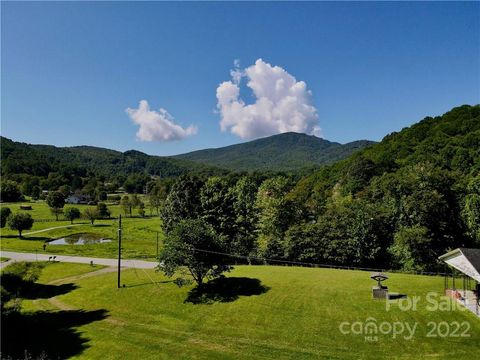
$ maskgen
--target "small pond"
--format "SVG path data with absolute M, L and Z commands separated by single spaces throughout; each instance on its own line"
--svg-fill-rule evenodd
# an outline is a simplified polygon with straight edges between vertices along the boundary
M 66 237 L 57 239 L 49 242 L 50 245 L 86 245 L 104 243 L 111 242 L 111 239 L 104 238 L 97 234 L 89 233 L 78 233 L 80 234 L 75 234 L 67 236 Z

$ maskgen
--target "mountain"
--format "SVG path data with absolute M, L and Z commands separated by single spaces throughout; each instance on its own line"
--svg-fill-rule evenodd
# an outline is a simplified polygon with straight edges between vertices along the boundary
M 60 173 L 67 177 L 76 175 L 85 176 L 89 173 L 110 178 L 138 173 L 144 173 L 161 177 L 171 177 L 191 172 L 195 173 L 218 174 L 226 173 L 225 171 L 214 167 L 193 162 L 187 160 L 175 159 L 169 157 L 151 156 L 138 151 L 132 150 L 123 153 L 118 151 L 91 146 L 59 147 L 48 145 L 34 145 L 16 142 L 1 136 L 1 167 L 3 175 L 26 174 L 43 177 L 48 177 L 50 173 Z
M 375 178 L 392 176 L 396 176 L 404 171 L 409 171 L 420 164 L 428 164 L 443 174 L 447 174 L 459 182 L 458 189 L 466 186 L 467 180 L 480 174 L 480 105 L 465 105 L 454 108 L 441 116 L 427 117 L 411 126 L 385 136 L 380 142 L 353 154 L 345 159 L 320 169 L 303 179 L 299 187 L 306 193 L 330 193 L 335 186 L 343 186 L 344 191 L 353 192 L 361 190 Z
M 354 152 L 375 143 L 365 140 L 356 141 L 345 144 L 336 143 L 313 136 L 299 133 L 289 132 L 243 143 L 220 148 L 201 150 L 174 156 L 175 159 L 189 160 L 204 164 L 223 168 L 234 171 L 265 170 L 296 170 L 301 168 L 329 164 L 345 158 Z
M 119 176 L 125 176 L 136 173 L 144 173 L 161 177 L 169 177 L 189 173 L 222 174 L 228 170 L 237 171 L 264 170 L 294 170 L 304 167 L 327 164 L 346 157 L 356 150 L 364 148 L 372 143 L 368 141 L 357 141 L 343 145 L 303 134 L 286 133 L 241 144 L 229 146 L 223 148 L 202 150 L 172 157 L 153 156 L 134 150 L 123 152 L 92 146 L 58 147 L 47 145 L 35 145 L 16 142 L 1 136 L 1 167 L 3 175 L 24 174 L 46 177 L 51 173 L 75 174 L 81 176 L 91 173 L 109 178 Z

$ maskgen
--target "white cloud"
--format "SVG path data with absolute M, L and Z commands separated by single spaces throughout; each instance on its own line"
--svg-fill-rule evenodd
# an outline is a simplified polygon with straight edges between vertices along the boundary
M 230 73 L 233 80 L 222 82 L 216 90 L 217 104 L 221 117 L 220 126 L 222 131 L 229 131 L 243 139 L 251 139 L 290 131 L 311 134 L 321 137 L 321 130 L 318 124 L 318 116 L 316 108 L 311 104 L 311 94 L 305 82 L 296 80 L 293 76 L 279 66 L 273 66 L 258 58 L 255 64 L 243 70 L 240 69 L 238 59 L 234 63 L 234 69 Z M 252 91 L 256 99 L 253 104 L 246 104 L 240 97 L 240 83 L 243 77 L 248 79 L 247 85 Z
M 181 127 L 180 125 L 176 124 L 174 118 L 169 114 L 167 110 L 160 108 L 159 111 L 151 110 L 147 100 L 141 100 L 138 109 L 127 108 L 126 112 L 133 121 L 136 124 L 140 126 L 136 135 L 138 140 L 143 141 L 165 141 L 180 140 L 186 137 L 197 133 L 197 127 L 192 125 L 186 128 Z
M 240 83 L 242 76 L 244 76 L 244 72 L 240 69 L 240 61 L 239 59 L 235 59 L 234 62 L 234 69 L 230 70 L 230 75 L 232 78 L 233 83 L 237 85 Z

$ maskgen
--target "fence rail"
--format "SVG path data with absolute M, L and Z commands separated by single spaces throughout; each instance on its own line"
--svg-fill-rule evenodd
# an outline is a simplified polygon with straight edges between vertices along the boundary
M 416 275 L 439 276 L 444 276 L 448 273 L 440 272 L 430 272 L 410 271 L 406 271 L 391 269 L 347 266 L 328 264 L 321 264 L 317 263 L 293 261 L 276 259 L 272 259 L 255 256 L 248 256 L 224 253 L 194 248 L 194 251 L 216 254 L 229 257 L 246 260 L 250 266 L 254 261 L 256 265 L 273 265 L 294 266 L 318 268 L 325 268 L 345 270 L 351 270 L 364 271 L 379 272 L 396 273 Z

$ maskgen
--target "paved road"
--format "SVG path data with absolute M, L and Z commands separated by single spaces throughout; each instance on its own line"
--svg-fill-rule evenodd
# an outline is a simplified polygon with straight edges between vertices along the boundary
M 0 263 L 0 268 L 5 267 L 13 261 L 48 261 L 49 257 L 56 256 L 55 261 L 90 264 L 92 260 L 94 264 L 109 266 L 117 266 L 117 260 L 113 259 L 89 257 L 71 256 L 67 255 L 49 254 L 22 253 L 18 252 L 1 251 L 1 256 L 4 257 L 10 258 L 10 260 L 5 262 Z M 128 259 L 129 260 L 122 260 L 121 265 L 126 268 L 131 268 L 152 269 L 158 265 L 158 262 Z

